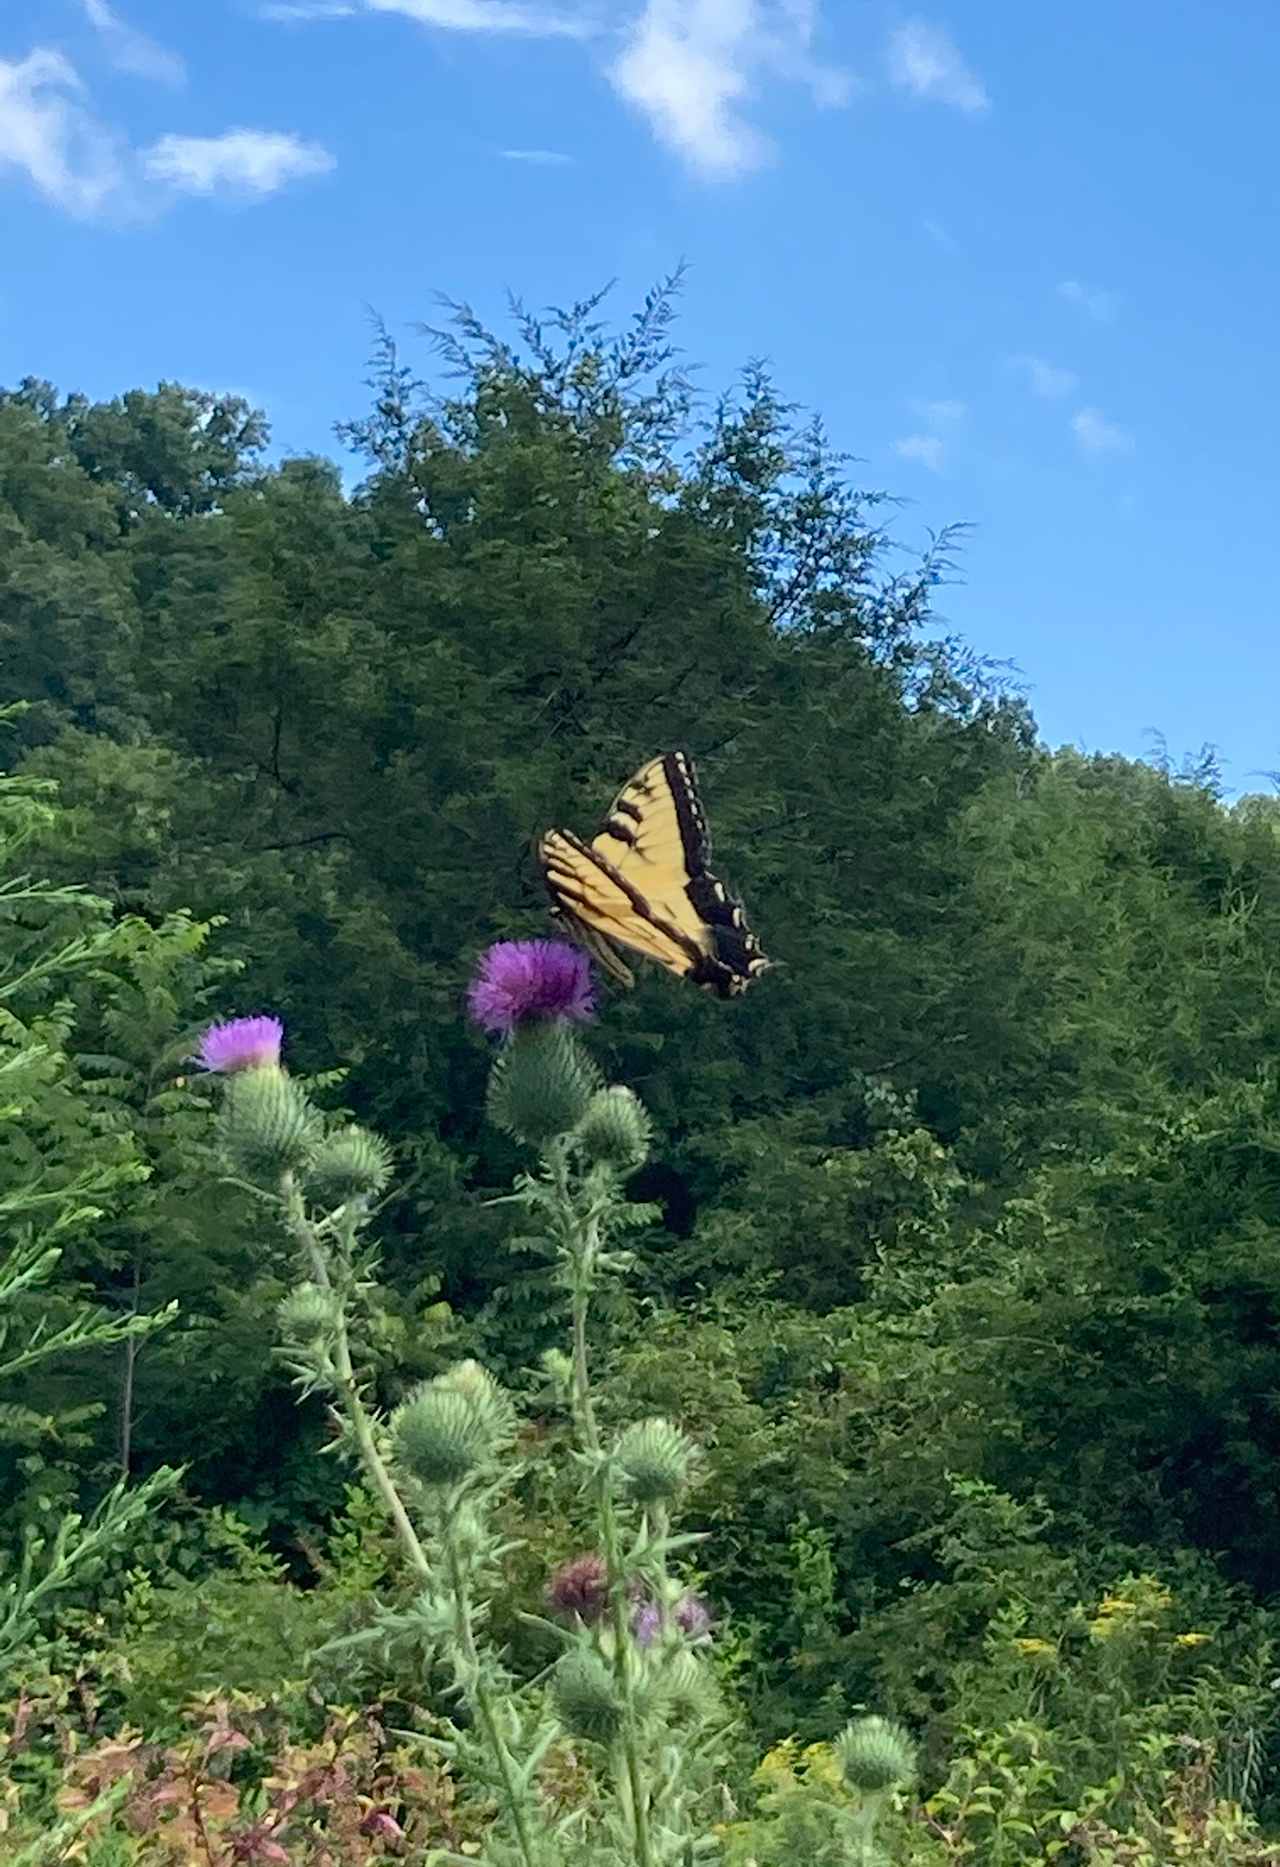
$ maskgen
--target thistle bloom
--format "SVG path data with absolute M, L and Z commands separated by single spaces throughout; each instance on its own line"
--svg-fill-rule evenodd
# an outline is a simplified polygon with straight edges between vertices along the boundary
M 584 1625 L 592 1625 L 601 1619 L 607 1599 L 608 1587 L 607 1569 L 603 1558 L 595 1554 L 583 1554 L 565 1563 L 555 1571 L 546 1589 L 548 1604 L 563 1617 L 580 1620 Z
M 468 1006 L 473 1022 L 490 1032 L 508 1035 L 527 1021 L 556 1018 L 582 1022 L 591 1019 L 595 1008 L 589 962 L 584 952 L 559 940 L 501 941 L 491 946 L 483 956 L 468 990 Z
M 677 1604 L 674 1617 L 677 1624 L 690 1639 L 696 1639 L 709 1632 L 712 1618 L 709 1608 L 702 1598 L 692 1593 L 686 1593 Z
M 252 1068 L 278 1067 L 284 1032 L 282 1021 L 272 1016 L 255 1016 L 235 1019 L 211 1026 L 204 1034 L 195 1058 L 205 1071 L 227 1074 Z
M 697 1640 L 708 1633 L 711 1625 L 711 1615 L 706 1603 L 696 1594 L 686 1593 L 677 1602 L 670 1615 L 671 1622 L 691 1640 Z M 638 1645 L 644 1648 L 651 1646 L 661 1633 L 662 1615 L 657 1602 L 647 1601 L 637 1607 L 631 1621 L 632 1634 Z

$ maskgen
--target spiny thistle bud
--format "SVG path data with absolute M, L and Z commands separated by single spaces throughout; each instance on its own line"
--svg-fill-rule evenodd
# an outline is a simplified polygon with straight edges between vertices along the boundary
M 444 1487 L 458 1483 L 487 1465 L 497 1442 L 493 1421 L 467 1395 L 436 1381 L 424 1383 L 396 1410 L 390 1424 L 397 1457 L 407 1470 L 425 1486 Z
M 561 1350 L 553 1348 L 545 1351 L 540 1359 L 540 1365 L 546 1378 L 554 1388 L 565 1394 L 571 1392 L 573 1377 L 573 1365 L 571 1357 Z
M 692 1717 L 705 1713 L 714 1706 L 716 1698 L 714 1683 L 706 1666 L 686 1649 L 672 1653 L 656 1675 L 655 1688 L 674 1714 Z
M 632 1091 L 624 1086 L 612 1086 L 600 1090 L 592 1097 L 577 1127 L 577 1132 L 587 1153 L 594 1160 L 624 1173 L 632 1172 L 643 1164 L 648 1155 L 651 1127 L 647 1111 Z
M 307 1195 L 318 1204 L 333 1208 L 357 1199 L 374 1196 L 385 1188 L 391 1175 L 391 1154 L 386 1142 L 367 1130 L 352 1124 L 329 1134 L 316 1150 L 308 1164 L 305 1179 Z
M 457 1393 L 470 1403 L 489 1435 L 494 1449 L 510 1441 L 515 1435 L 516 1417 L 510 1398 L 491 1374 L 472 1357 L 451 1366 L 431 1384 L 438 1389 Z
M 305 1282 L 289 1294 L 277 1307 L 277 1322 L 283 1336 L 292 1342 L 305 1343 L 321 1340 L 329 1331 L 334 1321 L 334 1304 L 331 1294 L 311 1282 Z
M 452 1366 L 444 1373 L 436 1378 L 437 1383 L 463 1394 L 483 1405 L 496 1404 L 501 1395 L 501 1390 L 493 1376 L 474 1358 L 468 1357 Z
M 555 1708 L 567 1733 L 606 1744 L 616 1738 L 621 1727 L 623 1710 L 611 1673 L 595 1653 L 585 1648 L 572 1651 L 559 1661 L 552 1678 L 552 1694 Z
M 555 1019 L 520 1024 L 495 1062 L 488 1090 L 488 1112 L 496 1125 L 532 1146 L 541 1147 L 555 1137 L 576 1127 L 600 1081 L 596 1068 L 577 1043 L 568 1025 Z
M 868 1715 L 851 1723 L 838 1740 L 836 1747 L 837 1762 L 849 1787 L 866 1794 L 883 1793 L 896 1785 L 909 1781 L 914 1774 L 916 1756 L 914 1743 L 902 1724 L 874 1715 Z
M 227 1077 L 222 1102 L 219 1132 L 223 1150 L 232 1167 L 247 1178 L 268 1179 L 301 1166 L 308 1158 L 317 1138 L 318 1119 L 301 1088 L 281 1069 L 270 1065 L 239 1070 Z
M 615 1459 L 631 1497 L 643 1506 L 669 1501 L 687 1484 L 694 1448 L 683 1433 L 666 1419 L 655 1417 L 628 1427 L 616 1446 Z
M 492 1541 L 491 1533 L 482 1515 L 471 1506 L 464 1506 L 453 1513 L 451 1524 L 451 1535 L 454 1548 L 461 1559 L 465 1562 L 473 1561 L 484 1553 Z

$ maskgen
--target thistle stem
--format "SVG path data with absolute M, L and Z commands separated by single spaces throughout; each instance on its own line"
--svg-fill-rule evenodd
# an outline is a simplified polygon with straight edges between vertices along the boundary
M 586 1328 L 590 1296 L 590 1289 L 585 1279 L 580 1276 L 575 1282 L 573 1297 L 573 1375 L 574 1409 L 584 1446 L 589 1453 L 598 1457 L 601 1447 L 591 1391 Z
M 333 1357 L 338 1387 L 363 1464 L 392 1521 L 411 1566 L 423 1580 L 431 1578 L 428 1559 L 377 1444 L 372 1419 L 362 1399 L 352 1360 L 344 1294 L 335 1288 L 326 1258 L 307 1216 L 301 1191 L 292 1172 L 283 1174 L 281 1188 L 287 1227 L 303 1252 L 317 1286 L 335 1295 Z
M 853 1829 L 856 1853 L 855 1857 L 856 1867 L 876 1867 L 874 1840 L 882 1799 L 869 1797 L 853 1818 Z
M 527 1867 L 537 1867 L 538 1853 L 529 1822 L 525 1797 L 520 1788 L 515 1762 L 500 1729 L 492 1693 L 484 1682 L 480 1655 L 476 1644 L 468 1580 L 455 1538 L 452 1508 L 444 1513 L 440 1534 L 456 1613 L 456 1633 L 466 1672 L 465 1686 L 493 1757 L 520 1855 Z
M 287 1228 L 301 1249 L 316 1285 L 335 1296 L 333 1362 L 337 1385 L 363 1464 L 389 1514 L 413 1569 L 424 1582 L 432 1578 L 431 1565 L 378 1445 L 372 1417 L 364 1403 L 352 1360 L 344 1291 L 336 1286 L 316 1229 L 307 1218 L 303 1196 L 292 1173 L 284 1173 L 281 1186 Z M 475 1639 L 473 1615 L 465 1568 L 458 1549 L 451 1510 L 444 1513 L 441 1538 L 454 1606 L 464 1686 L 493 1757 L 523 1867 L 538 1867 L 539 1859 L 514 1761 L 500 1730 L 492 1695 L 483 1680 L 482 1663 Z M 339 1238 L 349 1257 L 352 1237 L 338 1225 Z
M 614 1676 L 623 1706 L 623 1727 L 619 1740 L 634 1838 L 636 1867 L 654 1867 L 648 1791 L 641 1756 L 635 1709 L 634 1672 L 635 1659 L 623 1583 L 621 1543 L 608 1470 L 600 1460 L 601 1444 L 591 1389 L 587 1339 L 587 1320 L 599 1239 L 595 1220 L 574 1218 L 571 1243 L 574 1413 L 584 1447 L 597 1462 L 601 1538 L 609 1582 L 611 1623 L 614 1636 Z M 556 1162 L 557 1183 L 568 1208 L 573 1209 L 565 1163 Z

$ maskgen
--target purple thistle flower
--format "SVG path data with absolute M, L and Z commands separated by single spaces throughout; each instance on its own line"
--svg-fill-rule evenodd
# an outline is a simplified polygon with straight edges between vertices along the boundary
M 235 1019 L 211 1026 L 204 1034 L 194 1060 L 206 1071 L 229 1074 L 246 1069 L 278 1066 L 284 1031 L 283 1023 L 273 1016 L 255 1016 Z
M 709 1607 L 701 1597 L 691 1592 L 685 1594 L 676 1605 L 674 1616 L 676 1623 L 689 1639 L 696 1640 L 709 1633 L 712 1619 Z
M 585 1625 L 592 1625 L 602 1617 L 607 1600 L 608 1590 L 607 1568 L 603 1558 L 595 1554 L 583 1554 L 569 1561 L 556 1570 L 547 1586 L 547 1599 L 550 1606 L 564 1617 L 581 1621 Z
M 643 1648 L 651 1646 L 657 1639 L 661 1631 L 662 1623 L 661 1610 L 656 1602 L 649 1601 L 638 1607 L 633 1614 L 631 1622 L 631 1632 L 637 1644 Z
M 691 1592 L 686 1592 L 671 1610 L 670 1621 L 693 1642 L 710 1632 L 711 1616 L 708 1606 L 701 1597 Z M 641 1648 L 650 1647 L 659 1636 L 662 1626 L 662 1614 L 659 1605 L 650 1599 L 638 1605 L 632 1617 L 631 1628 L 633 1637 Z
M 486 1030 L 507 1035 L 523 1022 L 536 1019 L 563 1018 L 582 1022 L 592 1018 L 595 1008 L 589 961 L 584 951 L 558 940 L 502 941 L 491 946 L 482 957 L 468 991 L 468 1006 L 473 1021 Z

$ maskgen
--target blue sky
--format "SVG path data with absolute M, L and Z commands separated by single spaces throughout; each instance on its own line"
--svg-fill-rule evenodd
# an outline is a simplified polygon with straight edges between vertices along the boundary
M 917 11 L 871 0 L 12 0 L 0 12 L 0 382 L 33 373 L 101 397 L 164 378 L 248 393 L 269 411 L 280 448 L 335 453 L 331 422 L 362 409 L 368 304 L 407 342 L 442 290 L 500 321 L 508 286 L 532 304 L 567 301 L 616 276 L 620 315 L 682 257 L 690 263 L 680 337 L 715 389 L 750 355 L 768 356 L 784 392 L 823 411 L 835 442 L 860 457 L 859 478 L 905 498 L 894 529 L 907 546 L 949 521 L 970 521 L 961 585 L 943 591 L 945 619 L 983 653 L 1018 663 L 1047 740 L 1143 754 L 1160 731 L 1174 760 L 1212 741 L 1232 790 L 1268 789 L 1262 773 L 1279 765 L 1273 412 L 1280 403 L 1274 119 L 1280 64 L 1274 0 L 1078 0 L 1071 8 L 972 0 Z

